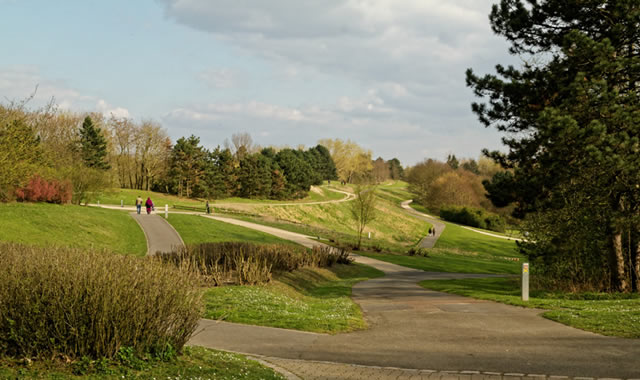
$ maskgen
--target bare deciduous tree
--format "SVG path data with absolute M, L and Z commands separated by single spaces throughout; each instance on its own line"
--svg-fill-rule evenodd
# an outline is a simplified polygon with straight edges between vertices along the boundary
M 376 208 L 377 198 L 375 192 L 377 191 L 375 186 L 364 187 L 357 185 L 354 191 L 356 198 L 350 202 L 350 209 L 352 216 L 356 223 L 358 238 L 357 245 L 357 249 L 360 249 L 361 245 L 362 235 L 366 226 L 376 218 Z

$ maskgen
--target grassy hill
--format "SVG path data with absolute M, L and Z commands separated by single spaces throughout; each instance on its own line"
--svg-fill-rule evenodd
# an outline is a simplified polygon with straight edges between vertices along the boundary
M 41 246 L 58 245 L 84 248 L 105 249 L 119 253 L 143 256 L 147 250 L 145 236 L 138 224 L 126 213 L 119 211 L 72 205 L 58 205 L 42 203 L 14 203 L 0 204 L 0 241 L 16 242 Z

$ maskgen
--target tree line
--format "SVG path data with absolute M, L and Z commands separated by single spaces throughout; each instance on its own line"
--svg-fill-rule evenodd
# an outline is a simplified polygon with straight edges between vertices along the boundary
M 502 131 L 508 152 L 485 152 L 506 168 L 487 184 L 490 200 L 497 206 L 512 205 L 515 216 L 522 219 L 531 239 L 520 247 L 529 257 L 534 269 L 551 284 L 574 290 L 640 292 L 640 128 L 640 4 L 636 1 L 602 1 L 586 2 L 502 0 L 490 13 L 492 30 L 510 42 L 510 52 L 523 58 L 524 64 L 519 68 L 497 65 L 496 74 L 478 76 L 470 68 L 467 73 L 467 83 L 476 95 L 485 99 L 485 103 L 474 103 L 472 107 L 483 125 Z

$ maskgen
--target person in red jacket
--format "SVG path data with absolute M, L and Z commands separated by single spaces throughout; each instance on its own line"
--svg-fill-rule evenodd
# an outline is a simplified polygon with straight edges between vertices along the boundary
M 148 197 L 145 203 L 147 214 L 150 214 L 153 207 L 154 207 L 153 203 L 150 198 L 151 197 Z

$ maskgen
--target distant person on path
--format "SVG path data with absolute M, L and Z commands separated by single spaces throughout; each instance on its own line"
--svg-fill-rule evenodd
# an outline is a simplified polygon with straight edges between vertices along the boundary
M 149 196 L 145 203 L 146 207 L 147 214 L 150 214 L 153 207 L 154 207 L 153 203 L 150 198 Z
M 137 214 L 141 214 L 141 207 L 143 203 L 142 197 L 138 196 L 135 203 L 137 211 Z
M 432 236 L 435 236 L 436 235 L 436 231 L 434 226 L 432 229 Z
M 432 228 L 430 227 L 428 231 L 428 235 L 431 236 L 432 232 Z
M 210 207 L 208 199 L 206 202 L 206 213 L 209 214 L 210 214 Z

